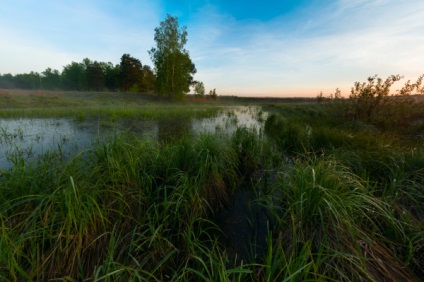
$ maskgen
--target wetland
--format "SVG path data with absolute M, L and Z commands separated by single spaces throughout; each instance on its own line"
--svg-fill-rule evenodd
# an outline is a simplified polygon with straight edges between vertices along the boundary
M 149 95 L 112 93 L 4 91 L 0 95 L 0 279 L 6 281 L 200 281 L 350 281 L 355 280 L 378 281 L 420 281 L 424 267 L 424 155 L 418 114 L 407 131 L 398 132 L 377 123 L 354 122 L 338 117 L 332 103 L 272 101 L 234 99 L 172 101 Z

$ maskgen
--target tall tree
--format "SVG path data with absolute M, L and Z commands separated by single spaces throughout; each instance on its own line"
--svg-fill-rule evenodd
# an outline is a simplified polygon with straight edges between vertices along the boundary
M 153 71 L 150 66 L 146 65 L 144 65 L 143 68 L 143 84 L 142 91 L 147 92 L 153 91 L 155 89 L 156 77 Z
M 100 63 L 97 61 L 89 61 L 86 65 L 86 72 L 87 86 L 89 90 L 102 91 L 105 87 L 105 73 L 104 64 Z
M 21 89 L 40 89 L 42 88 L 41 83 L 41 75 L 37 72 L 33 72 L 33 71 L 29 73 L 19 74 L 18 74 L 14 76 L 14 83 L 16 88 Z
M 122 91 L 126 92 L 130 90 L 131 88 L 135 88 L 140 90 L 142 88 L 143 78 L 143 72 L 142 65 L 141 61 L 133 57 L 128 54 L 124 54 L 121 58 L 120 69 L 121 81 L 121 85 Z
M 60 89 L 61 85 L 61 76 L 58 70 L 53 70 L 50 68 L 48 68 L 40 74 L 42 74 L 42 87 L 43 89 L 54 90 Z
M 156 79 L 156 87 L 159 94 L 177 98 L 181 97 L 190 91 L 189 87 L 193 82 L 192 75 L 196 73 L 196 69 L 190 58 L 189 53 L 184 47 L 187 42 L 187 30 L 186 25 L 180 28 L 179 26 L 177 17 L 173 17 L 168 14 L 166 19 L 160 23 L 159 27 L 155 28 L 155 34 L 154 39 L 156 42 L 156 47 L 152 48 L 149 53 L 154 64 L 157 78 Z
M 70 64 L 65 66 L 62 72 L 62 80 L 63 88 L 67 90 L 76 90 L 80 91 L 86 89 L 86 67 L 84 63 L 81 63 L 73 62 Z
M 12 74 L 8 73 L 6 74 L 0 75 L 0 88 L 9 89 L 15 88 L 14 77 Z
M 105 70 L 105 85 L 108 90 L 112 91 L 116 91 L 119 89 L 120 85 L 120 65 L 114 65 L 110 62 L 106 63 L 102 63 Z
M 202 82 L 198 82 L 194 83 L 194 91 L 195 95 L 200 96 L 204 96 L 205 94 L 205 90 L 204 83 Z

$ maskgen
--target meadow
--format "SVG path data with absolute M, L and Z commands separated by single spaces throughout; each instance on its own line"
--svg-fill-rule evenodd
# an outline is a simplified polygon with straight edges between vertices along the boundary
M 179 126 L 179 134 L 170 134 L 169 138 L 152 138 L 130 130 L 116 131 L 105 139 L 94 139 L 91 145 L 64 158 L 62 150 L 49 150 L 30 161 L 16 155 L 12 167 L 0 170 L 0 280 L 8 281 L 421 281 L 424 274 L 424 153 L 420 115 L 399 131 L 389 124 L 352 121 L 338 117 L 332 103 L 319 104 L 311 100 L 295 102 L 240 99 L 232 98 L 215 101 L 191 98 L 185 101 L 171 101 L 147 95 L 108 93 L 36 92 L 0 92 L 0 117 L 2 121 L 26 118 L 63 118 L 79 121 L 99 120 L 111 125 L 122 120 L 145 121 L 204 119 L 226 117 L 226 122 L 211 132 L 190 132 Z M 227 110 L 241 105 L 260 107 L 259 111 L 248 112 L 258 121 L 256 127 L 243 124 L 237 114 Z

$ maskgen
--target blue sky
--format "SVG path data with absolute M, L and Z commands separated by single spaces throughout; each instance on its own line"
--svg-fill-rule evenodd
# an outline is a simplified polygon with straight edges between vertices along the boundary
M 48 67 L 61 70 L 63 66 L 73 61 L 79 62 L 84 58 L 117 64 L 125 52 L 141 60 L 143 64 L 152 65 L 147 51 L 154 46 L 154 30 L 168 13 L 179 18 L 180 25 L 186 25 L 188 29 L 188 42 L 186 47 L 198 71 L 194 79 L 203 81 L 207 90 L 216 88 L 218 94 L 246 96 L 315 96 L 322 90 L 327 96 L 338 87 L 347 96 L 354 81 L 365 81 L 367 77 L 376 74 L 384 78 L 392 74 L 400 74 L 414 81 L 424 70 L 424 0 L 264 0 L 260 1 L 222 0 L 152 0 L 148 1 L 124 0 L 119 1 L 101 0 L 76 0 L 70 1 L 48 0 L 2 0 L 0 23 L 0 73 L 21 73 L 33 71 L 41 72 Z

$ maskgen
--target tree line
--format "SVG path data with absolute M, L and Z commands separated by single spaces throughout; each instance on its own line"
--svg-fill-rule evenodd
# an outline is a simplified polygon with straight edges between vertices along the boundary
M 120 63 L 115 65 L 110 62 L 104 62 L 94 61 L 86 58 L 79 62 L 73 62 L 63 67 L 63 71 L 49 68 L 40 73 L 34 72 L 13 75 L 9 73 L 0 75 L 0 88 L 5 89 L 45 90 L 62 90 L 85 91 L 112 91 L 135 92 L 154 92 L 156 77 L 151 67 L 147 65 L 143 65 L 139 59 L 135 58 L 128 54 L 123 54 Z
M 88 58 L 83 59 L 82 62 L 73 62 L 63 67 L 61 72 L 55 69 L 48 68 L 41 73 L 35 72 L 14 75 L 10 74 L 0 74 L 0 89 L 53 90 L 92 91 L 152 92 L 162 95 L 166 95 L 172 98 L 181 98 L 190 91 L 190 87 L 194 87 L 197 94 L 204 95 L 204 88 L 203 83 L 194 80 L 193 76 L 197 71 L 195 65 L 191 60 L 188 51 L 184 47 L 187 42 L 187 26 L 179 27 L 178 18 L 168 15 L 155 30 L 155 36 L 156 46 L 148 51 L 154 65 L 154 69 L 147 65 L 142 65 L 141 61 L 128 54 L 122 54 L 120 64 L 115 65 L 109 62 L 103 62 L 93 61 Z

